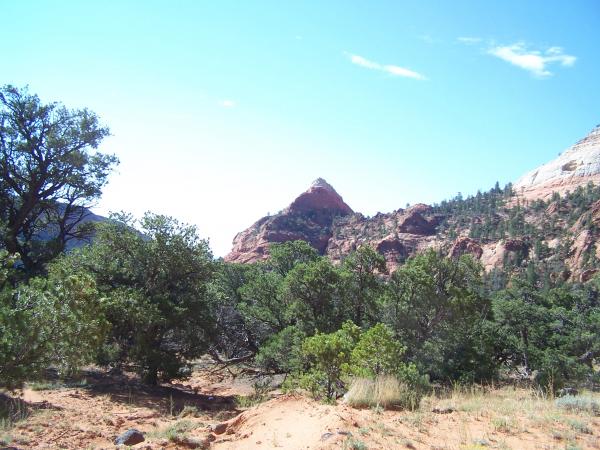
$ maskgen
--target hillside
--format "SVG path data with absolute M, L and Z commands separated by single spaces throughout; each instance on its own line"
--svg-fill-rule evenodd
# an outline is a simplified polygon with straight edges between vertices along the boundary
M 385 257 L 388 270 L 393 271 L 410 256 L 428 248 L 436 248 L 453 257 L 466 252 L 480 260 L 488 273 L 501 266 L 516 269 L 532 264 L 540 265 L 551 277 L 559 276 L 576 281 L 589 279 L 596 271 L 599 254 L 596 248 L 598 237 L 597 225 L 600 218 L 600 190 L 596 187 L 600 181 L 600 125 L 584 138 L 561 154 L 558 158 L 525 175 L 514 184 L 501 188 L 497 185 L 489 191 L 466 198 L 458 197 L 432 206 L 421 204 L 368 218 L 352 210 L 332 187 L 322 179 L 317 180 L 287 208 L 275 215 L 264 217 L 235 237 L 232 251 L 224 259 L 229 262 L 247 263 L 267 259 L 269 244 L 299 239 L 307 241 L 322 254 L 337 262 L 361 245 L 369 245 Z

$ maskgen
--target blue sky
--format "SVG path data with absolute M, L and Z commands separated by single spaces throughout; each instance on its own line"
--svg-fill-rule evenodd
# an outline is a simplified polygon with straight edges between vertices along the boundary
M 354 209 L 368 215 L 394 210 L 409 203 L 439 201 L 461 192 L 465 195 L 510 181 L 555 156 L 600 123 L 600 1 L 582 1 L 337 1 L 218 1 L 0 1 L 2 56 L 0 63 L 0 84 L 27 85 L 45 101 L 58 100 L 70 107 L 87 107 L 97 112 L 113 132 L 101 149 L 117 154 L 122 162 L 106 189 L 97 211 L 126 210 L 138 215 L 147 210 L 168 214 L 198 226 L 201 235 L 210 239 L 215 255 L 225 255 L 235 234 L 268 212 L 277 213 L 319 176 L 328 180 Z

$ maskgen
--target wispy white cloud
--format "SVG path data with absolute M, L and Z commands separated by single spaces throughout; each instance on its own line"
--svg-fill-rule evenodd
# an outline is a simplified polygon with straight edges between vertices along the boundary
M 219 102 L 219 103 L 222 107 L 229 108 L 235 107 L 236 105 L 235 101 L 226 99 Z
M 347 54 L 351 62 L 356 65 L 369 69 L 385 72 L 393 76 L 399 76 L 420 80 L 424 80 L 428 79 L 424 75 L 406 68 L 394 65 L 386 65 L 375 62 L 358 55 L 351 54 Z
M 418 39 L 428 44 L 439 44 L 443 43 L 443 40 L 432 36 L 428 34 L 422 34 L 417 36 Z
M 565 53 L 561 47 L 551 47 L 543 51 L 535 50 L 530 50 L 522 43 L 517 43 L 506 46 L 495 46 L 489 49 L 488 53 L 514 65 L 528 71 L 538 77 L 547 77 L 553 75 L 548 67 L 553 64 L 569 67 L 575 63 L 576 57 Z
M 479 44 L 482 40 L 482 38 L 477 37 L 465 36 L 461 36 L 463 37 L 458 37 L 457 40 L 461 43 L 469 45 Z

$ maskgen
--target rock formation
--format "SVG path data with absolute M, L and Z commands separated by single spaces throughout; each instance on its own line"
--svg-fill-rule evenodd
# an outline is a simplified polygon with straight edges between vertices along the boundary
M 333 187 L 320 177 L 310 185 L 309 189 L 296 198 L 287 208 L 273 216 L 263 217 L 246 230 L 241 232 L 234 238 L 232 251 L 225 257 L 225 261 L 243 263 L 253 262 L 267 258 L 270 244 L 295 240 L 305 240 L 323 254 L 332 235 L 332 226 L 334 219 L 354 214 L 352 210 L 343 200 Z
M 383 255 L 390 274 L 409 257 L 430 248 L 435 248 L 454 258 L 467 253 L 479 260 L 487 272 L 509 264 L 518 271 L 526 260 L 545 258 L 551 266 L 562 265 L 554 275 L 579 281 L 588 281 L 600 269 L 600 246 L 595 245 L 600 239 L 600 200 L 593 203 L 598 196 L 592 197 L 583 214 L 573 215 L 575 205 L 565 201 L 551 199 L 554 191 L 564 194 L 590 182 L 600 186 L 600 125 L 558 158 L 523 176 L 514 186 L 514 196 L 503 197 L 503 190 L 495 191 L 498 199 L 492 211 L 483 209 L 469 210 L 465 203 L 455 209 L 418 204 L 411 207 L 369 217 L 354 212 L 330 184 L 319 178 L 284 210 L 273 216 L 264 217 L 235 237 L 232 251 L 225 257 L 226 261 L 243 263 L 254 262 L 267 258 L 270 244 L 300 239 L 306 241 L 337 264 L 347 255 L 361 246 L 368 245 Z M 517 215 L 521 215 L 522 223 L 535 230 L 534 235 L 514 231 Z M 546 200 L 545 206 L 532 206 L 531 199 Z M 488 234 L 490 229 L 496 230 L 493 235 Z
M 475 259 L 480 259 L 483 253 L 482 247 L 474 240 L 470 238 L 466 237 L 459 237 L 453 244 L 448 255 L 453 258 L 457 258 L 465 254 L 471 254 Z
M 513 185 L 517 194 L 528 199 L 542 199 L 547 200 L 555 191 L 563 194 L 568 191 L 573 191 L 579 186 L 584 186 L 590 181 L 596 184 L 600 184 L 600 125 L 597 125 L 588 135 L 566 150 L 557 158 L 529 172 L 523 176 Z

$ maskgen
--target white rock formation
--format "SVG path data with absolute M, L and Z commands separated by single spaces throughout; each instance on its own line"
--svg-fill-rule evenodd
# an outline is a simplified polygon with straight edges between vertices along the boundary
M 323 188 L 335 192 L 335 189 L 324 179 L 319 177 L 310 184 L 309 190 L 312 188 Z
M 547 199 L 555 191 L 562 193 L 575 190 L 579 186 L 584 186 L 590 181 L 596 184 L 600 184 L 600 125 L 598 125 L 584 138 L 566 150 L 557 158 L 524 175 L 513 185 L 516 193 L 530 199 L 540 198 Z

